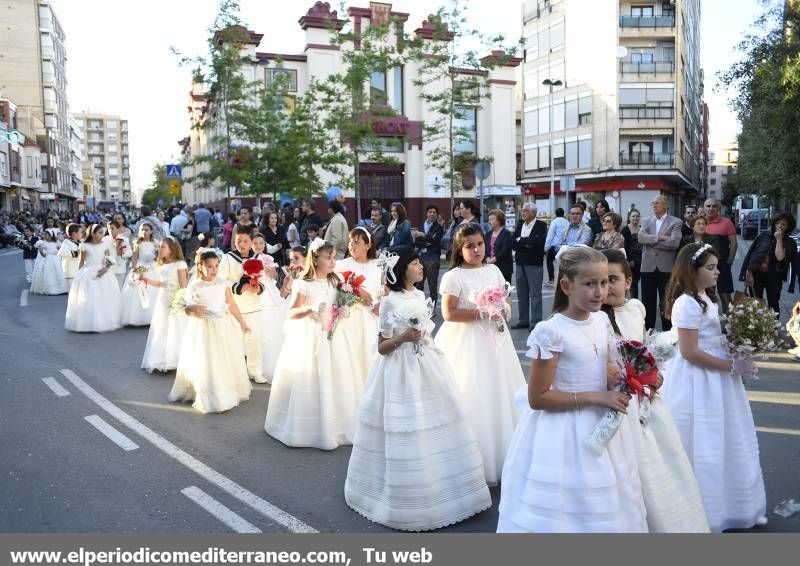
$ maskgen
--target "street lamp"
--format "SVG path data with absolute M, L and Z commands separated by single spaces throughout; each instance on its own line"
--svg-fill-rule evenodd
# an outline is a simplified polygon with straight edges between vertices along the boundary
M 550 168 L 550 182 L 549 213 L 552 220 L 555 213 L 554 169 L 553 144 L 553 87 L 557 87 L 563 85 L 563 81 L 559 80 L 545 79 L 542 84 L 549 87 L 549 146 Z

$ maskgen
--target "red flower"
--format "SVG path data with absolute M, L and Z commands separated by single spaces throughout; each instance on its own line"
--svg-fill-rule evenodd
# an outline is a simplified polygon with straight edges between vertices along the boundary
M 243 264 L 243 272 L 250 278 L 249 283 L 253 288 L 258 288 L 259 284 L 259 276 L 263 273 L 264 267 L 263 263 L 258 259 L 252 258 L 247 260 Z
M 345 271 L 340 274 L 343 280 L 339 285 L 340 289 L 344 283 L 352 287 L 353 294 L 360 297 L 362 292 L 362 288 L 361 287 L 365 281 L 365 277 L 362 275 L 357 275 L 353 272 L 349 271 Z

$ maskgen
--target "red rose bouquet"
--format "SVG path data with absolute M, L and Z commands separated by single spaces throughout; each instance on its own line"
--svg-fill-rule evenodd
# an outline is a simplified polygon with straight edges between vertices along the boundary
M 264 265 L 261 260 L 253 258 L 246 260 L 243 264 L 243 269 L 244 273 L 249 279 L 249 285 L 256 290 L 259 288 L 259 279 L 264 270 Z

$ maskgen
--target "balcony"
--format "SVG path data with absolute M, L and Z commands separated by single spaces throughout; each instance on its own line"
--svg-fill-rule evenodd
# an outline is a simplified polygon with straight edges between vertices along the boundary
M 674 74 L 675 70 L 675 61 L 656 61 L 654 62 L 644 63 L 620 62 L 620 73 L 623 75 L 645 75 L 668 74 Z
M 652 168 L 674 168 L 675 164 L 675 154 L 671 153 L 627 152 L 620 152 L 619 156 L 620 166 L 627 167 Z
M 635 28 L 639 29 L 646 28 L 675 28 L 675 16 L 671 15 L 663 16 L 620 16 L 619 21 L 620 28 Z
M 657 107 L 651 106 L 619 106 L 619 114 L 620 120 L 674 120 L 675 110 L 672 106 Z

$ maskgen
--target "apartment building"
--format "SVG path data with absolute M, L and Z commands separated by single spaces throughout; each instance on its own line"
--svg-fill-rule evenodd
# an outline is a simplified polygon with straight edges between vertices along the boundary
M 0 13 L 0 54 L 0 93 L 15 103 L 21 115 L 29 115 L 37 124 L 36 131 L 32 133 L 33 139 L 41 147 L 43 155 L 41 172 L 42 184 L 33 208 L 67 209 L 75 206 L 75 201 L 82 197 L 82 189 L 71 171 L 69 112 L 67 93 L 65 34 L 49 0 L 6 0 Z
M 28 113 L 20 113 L 19 107 L 10 99 L 0 98 L 0 210 L 9 211 L 19 211 L 23 210 L 36 211 L 43 205 L 52 204 L 47 198 L 57 198 L 56 193 L 43 192 L 42 171 L 44 155 L 35 138 L 37 129 L 43 125 Z
M 132 199 L 131 190 L 128 123 L 126 119 L 118 115 L 83 112 L 75 115 L 78 126 L 83 131 L 84 154 L 97 174 L 97 184 L 93 186 L 93 197 L 96 201 L 95 206 L 102 208 L 115 208 L 119 206 L 128 206 Z
M 373 121 L 374 132 L 383 139 L 383 151 L 396 159 L 397 165 L 364 162 L 360 164 L 362 210 L 367 212 L 370 198 L 378 198 L 385 202 L 404 201 L 412 218 L 421 218 L 427 203 L 437 203 L 443 214 L 448 215 L 450 193 L 441 187 L 442 172 L 431 168 L 426 153 L 430 146 L 422 140 L 422 123 L 432 121 L 432 114 L 419 95 L 419 86 L 414 84 L 418 69 L 418 63 L 409 62 L 405 66 L 374 73 L 366 89 L 381 100 L 381 104 L 392 108 L 396 114 Z M 487 78 L 488 96 L 479 103 L 463 107 L 463 126 L 473 132 L 470 141 L 459 147 L 462 151 L 493 158 L 491 175 L 485 181 L 485 192 L 490 206 L 499 203 L 511 193 L 520 194 L 516 184 L 514 69 L 522 60 L 501 58 L 499 52 L 486 55 L 503 63 L 489 70 L 463 69 L 464 75 L 480 73 Z M 273 77 L 282 74 L 290 78 L 291 86 L 288 96 L 302 96 L 312 79 L 322 80 L 342 69 L 344 51 L 358 48 L 352 44 L 331 45 L 329 26 L 334 25 L 341 29 L 347 22 L 326 3 L 317 2 L 304 13 L 300 11 L 298 23 L 305 33 L 305 47 L 301 53 L 265 53 L 257 50 L 263 34 L 248 30 L 249 42 L 242 49 L 243 58 L 251 62 L 241 70 L 249 80 L 271 81 Z M 404 27 L 409 25 L 409 14 L 395 11 L 389 3 L 370 2 L 368 7 L 350 6 L 346 15 L 352 21 L 354 29 L 362 29 L 374 21 L 384 22 L 390 17 L 398 19 Z M 182 201 L 211 203 L 225 209 L 226 187 L 200 187 L 185 181 L 182 188 Z M 184 160 L 221 149 L 209 147 L 214 136 L 206 129 L 192 128 L 188 137 L 179 141 Z M 190 94 L 189 111 L 193 124 L 202 121 L 207 102 L 199 84 L 195 83 Z M 465 175 L 464 190 L 456 192 L 457 198 L 476 198 L 474 175 Z M 415 37 L 432 40 L 435 27 L 426 21 L 412 29 Z M 322 173 L 323 182 L 336 183 L 335 176 Z M 348 206 L 350 221 L 354 220 L 355 206 Z M 189 178 L 194 171 L 189 167 L 184 176 Z M 354 192 L 349 190 L 344 196 L 354 198 Z M 283 24 L 277 22 L 264 22 L 270 26 Z
M 713 144 L 709 145 L 707 178 L 708 184 L 708 189 L 707 196 L 710 198 L 722 199 L 724 190 L 728 182 L 728 176 L 733 174 L 736 170 L 738 159 L 738 144 L 735 142 L 720 144 Z
M 580 198 L 606 198 L 616 210 L 623 213 L 634 206 L 647 212 L 650 199 L 657 194 L 665 194 L 676 211 L 683 200 L 692 199 L 702 185 L 703 121 L 702 98 L 702 73 L 699 63 L 700 0 L 526 0 L 522 8 L 523 34 L 526 39 L 522 85 L 522 113 L 521 184 L 528 199 L 538 201 L 541 209 L 548 210 L 552 163 L 555 179 L 556 206 L 564 206 Z M 574 184 L 573 191 L 561 191 L 562 177 L 565 189 Z

